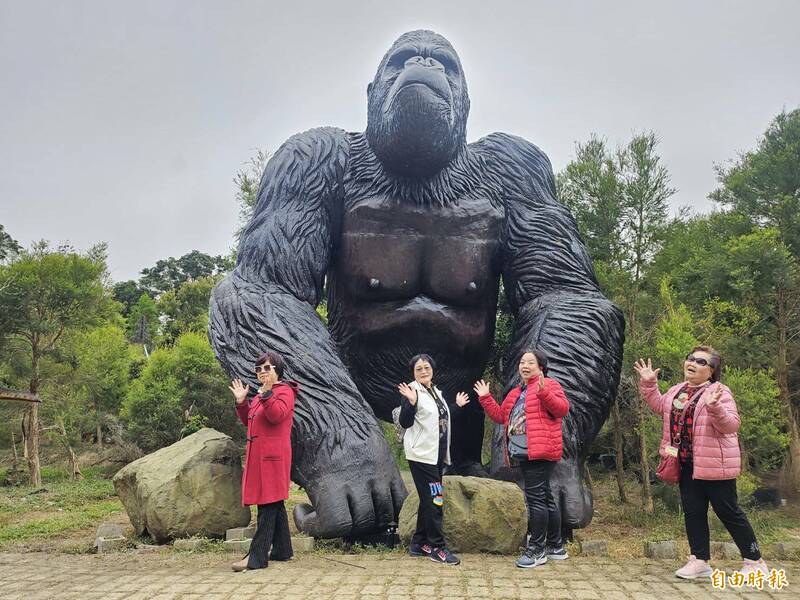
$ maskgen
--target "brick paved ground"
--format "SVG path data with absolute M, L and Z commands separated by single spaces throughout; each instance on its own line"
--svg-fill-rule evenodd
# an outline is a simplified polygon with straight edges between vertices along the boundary
M 672 572 L 678 565 L 668 561 L 635 560 L 631 562 L 580 557 L 527 570 L 515 568 L 511 557 L 463 555 L 460 567 L 446 567 L 425 559 L 414 559 L 396 554 L 304 554 L 287 563 L 272 563 L 268 569 L 237 574 L 229 570 L 231 556 L 219 554 L 193 554 L 163 553 L 140 555 L 125 553 L 107 555 L 19 554 L 0 553 L 0 597 L 4 600 L 73 599 L 90 600 L 179 599 L 244 600 L 248 598 L 289 600 L 307 598 L 318 600 L 378 599 L 537 598 L 668 600 L 676 599 L 800 597 L 800 567 L 795 562 L 787 570 L 789 585 L 780 592 L 768 589 L 713 590 L 709 581 L 688 582 L 675 579 Z M 731 562 L 719 562 L 716 566 L 732 569 L 738 565 Z

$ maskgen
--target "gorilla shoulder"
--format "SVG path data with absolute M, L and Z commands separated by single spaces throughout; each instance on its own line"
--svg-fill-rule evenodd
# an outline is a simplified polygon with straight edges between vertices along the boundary
M 527 174 L 533 178 L 538 187 L 542 186 L 549 191 L 554 199 L 556 195 L 554 177 L 551 163 L 547 155 L 536 145 L 521 137 L 501 132 L 495 132 L 469 145 L 470 150 L 479 154 L 487 163 L 492 170 L 498 171 L 502 174 L 507 173 L 506 181 L 515 179 L 512 173 L 518 175 L 520 171 Z
M 334 127 L 318 127 L 293 135 L 284 142 L 270 159 L 262 177 L 261 185 L 263 190 L 265 182 L 269 181 L 269 177 L 279 176 L 288 177 L 290 181 L 295 177 L 304 175 L 315 167 L 326 164 L 331 164 L 342 168 L 337 170 L 340 175 L 346 165 L 349 154 L 349 141 L 347 132 L 342 129 Z

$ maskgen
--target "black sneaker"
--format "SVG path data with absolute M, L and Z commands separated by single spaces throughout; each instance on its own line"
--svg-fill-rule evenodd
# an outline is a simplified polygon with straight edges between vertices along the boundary
M 547 547 L 545 553 L 546 551 L 546 557 L 550 560 L 565 560 L 570 557 L 567 552 L 565 547 L 562 545 L 558 547 Z
M 429 558 L 435 562 L 450 565 L 457 565 L 461 563 L 460 559 L 446 548 L 434 548 Z
M 544 551 L 538 552 L 529 547 L 517 560 L 515 564 L 520 568 L 531 568 L 547 563 L 548 557 Z
M 409 547 L 409 555 L 413 557 L 428 557 L 432 554 L 433 549 L 431 545 L 427 543 L 421 544 L 416 544 L 412 543 Z

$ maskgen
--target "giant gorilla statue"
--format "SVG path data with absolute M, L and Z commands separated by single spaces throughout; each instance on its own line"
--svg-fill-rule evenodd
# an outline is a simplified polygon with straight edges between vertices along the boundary
M 592 500 L 581 479 L 582 458 L 607 416 L 618 383 L 624 325 L 620 311 L 600 293 L 589 258 L 569 211 L 556 201 L 553 173 L 547 156 L 534 145 L 518 137 L 496 132 L 472 144 L 465 143 L 469 98 L 460 60 L 448 40 L 428 30 L 404 33 L 386 53 L 368 90 L 368 123 L 366 133 L 351 133 L 335 128 L 312 129 L 287 140 L 266 165 L 253 217 L 241 238 L 236 269 L 215 288 L 211 301 L 210 336 L 218 357 L 228 374 L 255 384 L 253 360 L 267 347 L 287 357 L 287 376 L 301 382 L 294 422 L 292 479 L 306 489 L 313 505 L 295 509 L 297 527 L 317 537 L 359 536 L 379 530 L 395 520 L 407 492 L 375 416 L 388 421 L 399 402 L 396 384 L 409 379 L 407 360 L 417 352 L 428 352 L 437 360 L 437 382 L 449 399 L 459 390 L 469 391 L 483 372 L 493 338 L 500 276 L 515 320 L 506 384 L 516 383 L 516 359 L 522 348 L 540 347 L 549 353 L 551 375 L 561 382 L 572 404 L 564 432 L 565 457 L 553 474 L 554 491 L 561 500 L 565 527 L 583 527 L 591 518 Z M 479 474 L 484 415 L 474 398 L 453 422 L 452 453 L 458 473 Z M 314 314 L 327 280 L 329 328 Z

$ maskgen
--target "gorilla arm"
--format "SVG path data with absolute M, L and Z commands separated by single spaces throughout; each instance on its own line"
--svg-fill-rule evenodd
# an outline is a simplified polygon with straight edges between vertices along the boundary
M 552 169 L 546 155 L 530 142 L 505 134 L 492 134 L 476 144 L 486 159 L 491 180 L 502 187 L 506 216 L 504 235 L 503 277 L 508 301 L 516 318 L 506 376 L 508 385 L 515 383 L 518 358 L 524 348 L 540 348 L 548 354 L 548 375 L 561 383 L 570 404 L 570 411 L 564 419 L 564 458 L 554 471 L 553 482 L 562 496 L 563 522 L 566 527 L 585 527 L 592 518 L 592 497 L 581 481 L 582 459 L 607 417 L 618 386 L 624 336 L 624 321 L 621 311 L 603 296 L 598 287 L 591 262 L 571 214 L 557 201 Z
M 216 287 L 211 298 L 209 334 L 218 357 L 229 376 L 247 381 L 257 389 L 253 371 L 254 360 L 268 348 L 277 352 L 287 360 L 284 378 L 300 382 L 292 434 L 292 479 L 306 489 L 314 508 L 296 507 L 294 517 L 300 529 L 318 537 L 352 536 L 377 530 L 396 520 L 406 492 L 388 445 L 369 405 L 363 399 L 338 356 L 330 335 L 314 310 L 322 294 L 324 278 L 330 259 L 341 206 L 342 178 L 348 159 L 348 144 L 345 132 L 330 127 L 298 134 L 287 141 L 269 161 L 263 176 L 253 217 L 241 239 L 236 269 Z

